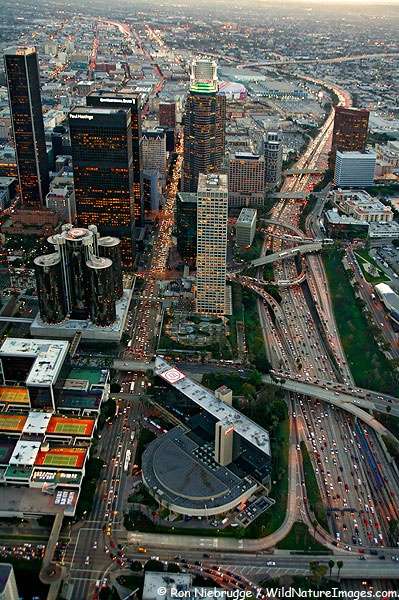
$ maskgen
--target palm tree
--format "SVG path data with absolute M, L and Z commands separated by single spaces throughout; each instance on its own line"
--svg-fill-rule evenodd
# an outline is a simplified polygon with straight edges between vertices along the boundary
M 332 569 L 334 568 L 335 564 L 336 563 L 332 560 L 329 560 L 328 564 L 329 568 L 329 577 L 331 577 L 332 573 Z
M 340 580 L 340 572 L 343 566 L 343 561 L 337 561 L 338 575 L 338 580 Z

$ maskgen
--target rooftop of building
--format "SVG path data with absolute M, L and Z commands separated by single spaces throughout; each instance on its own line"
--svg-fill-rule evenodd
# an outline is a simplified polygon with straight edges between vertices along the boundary
M 236 223 L 239 224 L 252 224 L 257 215 L 257 210 L 253 208 L 251 208 L 243 207 L 241 211 L 238 218 Z
M 100 246 L 107 247 L 111 247 L 118 246 L 120 243 L 120 239 L 115 237 L 109 236 L 104 236 L 99 238 L 98 243 Z
M 368 159 L 376 159 L 376 154 L 374 150 L 368 149 L 367 150 L 363 152 L 359 151 L 337 151 L 336 155 L 337 157 L 339 156 L 343 158 L 354 159 L 361 159 L 359 158 Z
M 212 173 L 208 174 L 200 173 L 198 180 L 198 192 L 205 191 L 213 191 L 228 192 L 227 174 Z
M 197 193 L 193 192 L 178 192 L 178 195 L 182 203 L 197 203 Z
M 380 283 L 375 286 L 376 290 L 383 299 L 386 306 L 390 310 L 399 316 L 399 296 L 390 286 L 385 283 Z
M 92 269 L 98 270 L 101 269 L 109 269 L 112 265 L 112 260 L 109 259 L 104 257 L 97 257 L 93 255 L 86 261 L 86 266 Z
M 4 55 L 7 56 L 27 56 L 36 53 L 36 48 L 32 46 L 19 46 L 15 47 L 12 47 L 8 48 L 4 51 Z
M 234 428 L 234 432 L 239 435 L 268 456 L 272 455 L 271 454 L 270 440 L 268 432 L 238 411 L 232 407 L 217 399 L 212 392 L 198 383 L 190 379 L 183 373 L 159 357 L 155 358 L 155 373 L 206 411 L 213 415 L 216 419 L 230 425 Z
M 258 161 L 264 158 L 257 154 L 250 152 L 241 151 L 239 152 L 235 152 L 233 156 L 233 159 L 241 160 Z
M 183 593 L 191 591 L 193 580 L 193 575 L 190 573 L 171 573 L 148 571 L 145 574 L 142 596 L 143 600 L 160 600 L 166 596 L 166 599 L 169 600 L 172 594 L 172 590 L 178 590 Z M 159 590 L 162 590 L 162 596 L 159 591 Z M 165 595 L 163 592 L 165 589 Z
M 107 107 L 107 108 L 88 106 L 77 106 L 70 110 L 69 118 L 79 118 L 89 120 L 95 115 L 101 116 L 110 115 L 126 114 L 126 110 L 119 108 L 113 108 Z
M 34 259 L 34 264 L 41 267 L 50 267 L 55 265 L 59 263 L 60 261 L 60 254 L 56 252 L 51 254 L 43 255 L 39 256 Z
M 371 222 L 369 225 L 369 235 L 381 234 L 385 232 L 390 233 L 396 233 L 399 237 L 399 223 L 393 220 L 391 221 L 381 221 Z
M 0 357 L 29 357 L 35 359 L 26 381 L 26 384 L 35 386 L 42 385 L 52 385 L 56 380 L 67 355 L 69 347 L 69 342 L 65 341 L 38 339 L 12 338 L 6 338 L 0 349 Z
M 143 479 L 152 491 L 169 504 L 174 505 L 176 512 L 189 512 L 193 510 L 206 512 L 211 510 L 214 514 L 224 512 L 226 505 L 235 501 L 239 502 L 242 494 L 257 486 L 254 480 L 248 477 L 241 478 L 228 468 L 215 462 L 213 444 L 207 444 L 199 445 L 183 427 L 176 427 L 153 441 L 146 449 L 143 454 L 142 461 Z

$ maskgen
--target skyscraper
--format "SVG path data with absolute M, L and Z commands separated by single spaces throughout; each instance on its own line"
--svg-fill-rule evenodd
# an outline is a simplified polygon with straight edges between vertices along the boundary
M 44 200 L 50 186 L 41 101 L 39 68 L 37 55 L 35 47 L 20 47 L 6 51 L 4 56 L 5 68 L 9 99 L 12 128 L 16 151 L 18 175 L 23 208 L 34 209 L 41 209 L 44 205 Z
M 279 187 L 281 183 L 283 155 L 283 148 L 280 134 L 277 132 L 268 132 L 264 140 L 265 171 L 265 185 L 266 189 L 275 189 Z
M 210 173 L 219 171 L 224 157 L 226 100 L 224 96 L 218 94 L 218 83 L 216 62 L 202 59 L 193 62 L 192 66 L 190 90 L 185 107 L 184 130 L 184 156 L 182 186 L 182 191 L 197 192 L 199 173 Z
M 69 118 L 73 166 L 76 208 L 78 224 L 86 228 L 91 222 L 96 222 L 101 234 L 115 236 L 121 238 L 122 263 L 128 268 L 133 265 L 134 247 L 133 232 L 134 226 L 133 163 L 132 148 L 131 115 L 130 110 L 89 107 L 76 107 L 71 111 Z
M 228 196 L 227 175 L 221 174 L 200 174 L 198 182 L 197 205 L 197 273 L 196 312 L 211 315 L 224 315 L 226 311 L 226 264 L 227 242 Z
M 68 224 L 62 227 L 62 232 L 47 239 L 54 249 L 53 253 L 37 257 L 34 262 L 41 321 L 51 324 L 60 323 L 68 318 L 80 320 L 90 319 L 93 324 L 103 327 L 114 323 L 116 316 L 115 302 L 121 297 L 121 277 L 119 247 L 119 240 L 115 238 L 99 238 L 96 226 L 90 225 L 88 229 L 76 228 Z M 107 252 L 112 258 L 104 256 Z
M 336 157 L 336 152 L 354 151 L 365 152 L 368 132 L 369 111 L 364 109 L 348 108 L 337 106 L 335 109 L 334 124 L 331 150 L 329 160 L 329 167 L 334 169 Z
M 265 163 L 264 158 L 259 155 L 248 152 L 237 152 L 234 156 L 230 157 L 229 166 L 229 207 L 263 207 L 265 198 Z
M 142 172 L 143 168 L 142 163 L 142 158 L 141 105 L 141 99 L 140 94 L 125 90 L 111 92 L 102 90 L 97 90 L 86 96 L 86 102 L 87 106 L 130 109 L 131 115 L 132 148 L 133 164 L 134 215 L 135 215 L 135 224 L 138 228 L 143 225 L 144 217 L 143 192 Z

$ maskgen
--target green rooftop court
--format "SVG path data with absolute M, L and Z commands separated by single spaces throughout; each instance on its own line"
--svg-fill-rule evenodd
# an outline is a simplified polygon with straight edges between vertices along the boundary
M 75 379 L 84 381 L 88 381 L 90 385 L 96 385 L 104 383 L 106 378 L 106 372 L 105 372 L 98 368 L 90 367 L 76 367 L 71 369 L 67 376 L 67 379 Z
M 16 478 L 25 480 L 29 480 L 31 476 L 32 470 L 32 468 L 21 468 L 16 465 L 9 465 L 6 471 L 5 477 L 7 478 L 11 478 L 15 479 Z
M 64 392 L 60 398 L 58 402 L 59 406 L 65 409 L 94 409 L 98 408 L 100 404 L 100 400 L 101 396 L 92 394 L 93 395 L 75 395 Z

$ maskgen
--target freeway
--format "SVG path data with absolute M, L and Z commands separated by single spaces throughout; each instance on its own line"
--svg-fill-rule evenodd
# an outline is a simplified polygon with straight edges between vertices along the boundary
M 287 57 L 282 57 L 282 59 L 273 61 L 268 61 L 252 63 L 244 63 L 237 65 L 237 68 L 250 68 L 266 66 L 276 66 L 283 67 L 294 64 L 312 64 L 316 62 L 318 64 L 337 64 L 362 60 L 366 60 L 384 58 L 397 58 L 399 55 L 396 51 L 392 53 L 375 53 L 338 57 L 322 59 L 318 58 L 313 59 L 309 58 L 303 59 L 291 59 Z
M 251 262 L 251 266 L 259 266 L 272 263 L 284 259 L 288 259 L 296 256 L 297 255 L 302 255 L 308 253 L 312 253 L 321 250 L 326 243 L 333 243 L 330 241 L 322 240 L 315 242 L 295 247 L 284 250 L 255 259 Z

